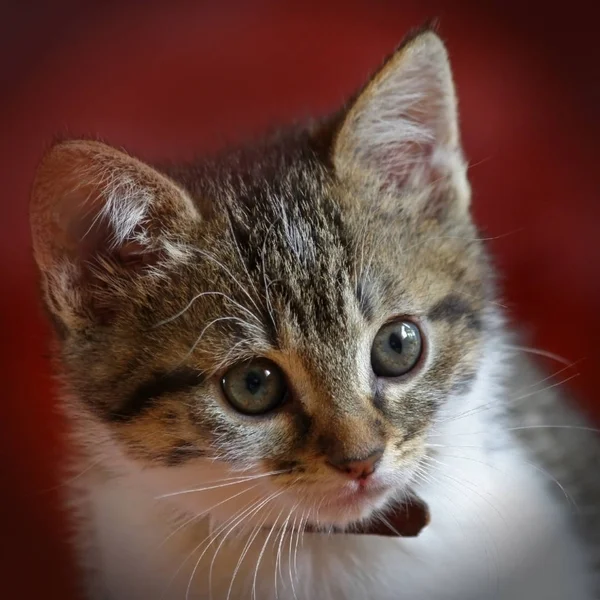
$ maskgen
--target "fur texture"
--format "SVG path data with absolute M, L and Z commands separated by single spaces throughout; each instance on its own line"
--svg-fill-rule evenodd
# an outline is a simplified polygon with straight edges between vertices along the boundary
M 468 211 L 470 195 L 459 139 L 455 94 L 445 47 L 435 34 L 426 30 L 408 39 L 346 108 L 334 118 L 283 132 L 259 143 L 198 164 L 153 168 L 100 142 L 70 141 L 55 145 L 41 163 L 33 189 L 31 215 L 34 246 L 44 297 L 57 332 L 56 354 L 76 447 L 71 497 L 78 550 L 90 599 L 256 598 L 458 600 L 472 599 L 587 600 L 598 597 L 598 487 L 592 470 L 599 456 L 596 438 L 515 349 L 496 301 L 493 269 Z M 223 393 L 221 381 L 230 368 L 257 357 L 267 358 L 281 369 L 288 388 L 287 400 L 268 414 L 250 417 L 235 410 Z M 418 324 L 424 341 L 422 354 L 413 371 L 397 378 L 376 377 L 371 364 L 372 340 L 383 325 L 401 317 Z M 416 540 L 326 533 L 326 529 L 385 517 L 385 507 L 413 490 L 430 504 L 432 522 Z M 365 490 L 330 464 L 369 455 L 377 447 L 384 453 Z M 576 515 L 553 481 L 557 477 L 580 508 Z M 325 533 L 300 534 L 306 522 L 322 527 Z

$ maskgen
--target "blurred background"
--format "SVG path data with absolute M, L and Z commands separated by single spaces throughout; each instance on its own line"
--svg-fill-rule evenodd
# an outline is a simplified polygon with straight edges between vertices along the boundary
M 65 452 L 48 359 L 48 333 L 38 299 L 27 222 L 28 193 L 35 167 L 54 134 L 97 135 L 148 160 L 185 158 L 253 135 L 270 125 L 333 110 L 362 82 L 409 29 L 435 16 L 451 53 L 461 103 L 463 138 L 471 167 L 475 217 L 490 241 L 502 273 L 503 301 L 531 347 L 558 354 L 574 365 L 557 374 L 551 382 L 564 384 L 597 419 L 600 415 L 596 378 L 600 370 L 600 209 L 597 147 L 600 136 L 600 52 L 593 3 L 572 0 L 567 7 L 549 2 L 505 0 L 436 2 L 393 0 L 194 2 L 32 0 L 28 2 L 1 2 L 0 35 L 0 318 L 2 335 L 0 429 L 0 597 L 10 599 L 75 599 L 71 558 L 65 543 L 64 518 L 58 509 L 58 470 Z M 562 363 L 542 358 L 552 372 L 564 368 Z

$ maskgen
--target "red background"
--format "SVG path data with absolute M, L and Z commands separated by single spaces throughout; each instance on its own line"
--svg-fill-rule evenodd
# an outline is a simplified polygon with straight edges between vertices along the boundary
M 594 377 L 600 372 L 599 263 L 600 208 L 596 150 L 600 132 L 597 110 L 600 99 L 600 52 L 592 9 L 575 0 L 566 7 L 539 2 L 502 0 L 482 2 L 357 1 L 157 2 L 92 2 L 56 0 L 3 5 L 0 34 L 0 151 L 1 161 L 0 230 L 2 373 L 0 436 L 0 596 L 7 598 L 71 599 L 74 580 L 57 505 L 57 467 L 63 454 L 60 420 L 55 411 L 47 354 L 47 332 L 38 303 L 27 221 L 28 192 L 36 163 L 54 133 L 95 134 L 150 159 L 186 157 L 229 140 L 245 138 L 272 124 L 335 108 L 400 40 L 406 30 L 436 15 L 452 55 L 461 102 L 464 143 L 471 162 L 475 217 L 490 237 L 503 275 L 504 297 L 514 319 L 526 328 L 532 346 L 560 354 L 578 365 L 565 374 L 580 373 L 566 384 L 600 417 Z

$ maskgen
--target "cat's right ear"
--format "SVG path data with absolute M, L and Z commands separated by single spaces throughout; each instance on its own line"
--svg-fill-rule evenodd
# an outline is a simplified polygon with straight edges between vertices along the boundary
M 124 153 L 99 142 L 87 141 L 68 141 L 56 145 L 46 154 L 38 168 L 33 186 L 30 207 L 30 218 L 34 255 L 42 276 L 42 284 L 50 311 L 64 323 L 77 318 L 104 317 L 114 308 L 110 304 L 126 286 L 126 282 L 138 282 L 158 277 L 171 260 L 185 261 L 188 238 L 201 218 L 190 197 L 174 182 L 151 167 Z

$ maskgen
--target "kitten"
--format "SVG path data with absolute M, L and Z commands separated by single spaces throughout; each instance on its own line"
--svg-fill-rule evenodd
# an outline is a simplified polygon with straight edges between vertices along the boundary
M 515 347 L 495 298 L 494 272 L 469 213 L 470 192 L 459 137 L 456 100 L 446 49 L 435 33 L 425 29 L 406 40 L 347 107 L 330 119 L 281 133 L 258 144 L 200 164 L 154 168 L 122 152 L 95 141 L 65 141 L 54 146 L 41 162 L 32 191 L 31 222 L 44 299 L 57 334 L 56 351 L 77 454 L 70 488 L 76 546 L 89 599 L 224 599 L 589 600 L 598 596 L 600 487 L 594 477 L 600 455 L 595 435 Z M 411 497 L 427 503 L 431 520 L 416 537 L 380 536 L 369 530 L 377 522 L 400 528 L 397 505 Z M 562 496 L 557 479 L 578 510 Z

